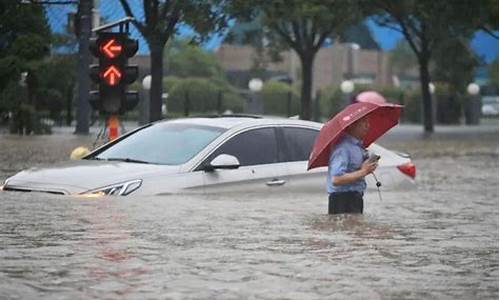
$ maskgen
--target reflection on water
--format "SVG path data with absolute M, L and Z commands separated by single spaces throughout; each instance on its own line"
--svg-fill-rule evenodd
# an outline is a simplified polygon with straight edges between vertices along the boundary
M 171 299 L 319 299 L 423 299 L 475 299 L 498 298 L 498 148 L 492 147 L 489 153 L 475 153 L 453 157 L 425 155 L 416 158 L 420 186 L 412 191 L 384 192 L 382 202 L 375 192 L 365 195 L 365 215 L 327 216 L 327 195 L 282 195 L 170 196 L 139 198 L 135 197 L 91 199 L 30 193 L 0 193 L 0 294 L 2 299 L 55 299 L 59 298 L 140 299 L 150 298 Z

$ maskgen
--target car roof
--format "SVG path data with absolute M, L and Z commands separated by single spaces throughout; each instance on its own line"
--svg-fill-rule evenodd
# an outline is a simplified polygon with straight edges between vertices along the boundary
M 185 118 L 170 120 L 165 120 L 160 122 L 172 122 L 186 124 L 191 124 L 211 126 L 219 127 L 227 129 L 242 126 L 246 127 L 262 125 L 289 125 L 311 127 L 319 128 L 323 124 L 315 122 L 296 119 L 268 116 L 256 117 L 258 116 L 244 116 L 232 115 L 226 116 L 200 117 Z

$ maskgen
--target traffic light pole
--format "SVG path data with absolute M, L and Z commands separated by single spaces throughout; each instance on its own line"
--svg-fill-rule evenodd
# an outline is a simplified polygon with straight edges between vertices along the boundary
M 75 132 L 77 134 L 89 134 L 89 129 L 90 106 L 89 102 L 90 80 L 88 67 L 90 63 L 89 40 L 91 36 L 91 32 L 92 4 L 93 0 L 80 0 L 79 6 L 80 20 L 79 45 L 78 71 L 77 73 L 78 93 L 77 122 Z

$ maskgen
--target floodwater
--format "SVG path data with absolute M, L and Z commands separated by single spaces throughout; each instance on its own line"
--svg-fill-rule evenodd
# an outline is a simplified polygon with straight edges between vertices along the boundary
M 280 299 L 372 299 L 498 299 L 498 181 L 498 132 L 484 134 L 409 140 L 388 139 L 381 142 L 385 147 L 411 153 L 417 166 L 418 187 L 412 191 L 383 192 L 382 202 L 374 191 L 365 196 L 365 214 L 361 216 L 327 216 L 327 195 L 273 195 L 265 194 L 104 198 L 96 200 L 31 193 L 0 193 L 0 299 Z M 34 163 L 57 161 L 67 157 L 71 149 L 81 144 L 91 145 L 91 139 L 64 135 L 44 137 L 18 137 L 0 135 L 0 180 Z

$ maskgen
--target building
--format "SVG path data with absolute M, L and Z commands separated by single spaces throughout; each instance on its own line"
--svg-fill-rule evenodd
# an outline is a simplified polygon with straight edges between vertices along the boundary
M 313 90 L 317 90 L 334 85 L 339 85 L 343 80 L 350 79 L 356 83 L 389 86 L 394 85 L 388 53 L 377 50 L 370 50 L 360 49 L 357 44 L 340 44 L 320 49 L 315 57 L 313 72 Z M 281 53 L 282 61 L 278 62 L 271 62 L 269 58 L 261 56 L 253 47 L 223 44 L 215 50 L 215 54 L 221 66 L 227 73 L 232 83 L 243 87 L 244 83 L 248 82 L 255 73 L 255 69 L 260 60 L 261 65 L 265 66 L 264 80 L 279 75 L 287 75 L 295 82 L 300 81 L 301 67 L 300 60 L 293 50 L 286 51 Z

